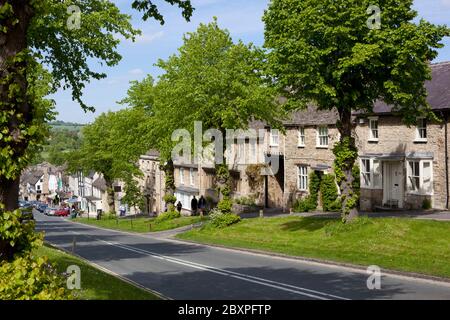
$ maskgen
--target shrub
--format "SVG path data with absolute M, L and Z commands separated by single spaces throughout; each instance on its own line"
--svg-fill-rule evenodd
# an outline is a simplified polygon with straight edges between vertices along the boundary
M 310 196 L 308 196 L 302 199 L 298 199 L 294 205 L 293 209 L 294 209 L 295 212 L 308 212 L 316 209 L 317 207 L 317 203 L 314 197 Z
M 237 223 L 241 221 L 241 219 L 238 215 L 230 213 L 224 213 L 217 208 L 211 211 L 209 217 L 210 215 L 210 220 L 209 224 L 216 228 L 224 228 Z
M 34 222 L 20 223 L 21 214 L 19 210 L 12 212 L 4 211 L 0 204 L 0 300 L 23 299 L 63 299 L 70 298 L 70 294 L 65 289 L 64 278 L 55 271 L 47 262 L 46 258 L 36 258 L 31 254 L 32 250 L 36 249 L 42 246 L 43 242 L 43 235 L 34 232 Z
M 338 190 L 335 179 L 335 176 L 331 174 L 323 175 L 320 186 L 321 194 L 323 209 L 325 211 L 335 211 L 337 208 L 340 212 L 341 210 L 338 206 L 340 201 L 337 201 L 338 197 Z
M 235 202 L 240 205 L 252 206 L 256 206 L 255 199 L 252 197 L 243 197 L 235 199 Z
M 228 198 L 225 198 L 219 202 L 217 207 L 219 211 L 220 211 L 225 214 L 229 214 L 232 213 L 232 208 L 233 202 L 232 200 Z
M 29 254 L 22 257 L 17 257 L 14 261 L 10 262 L 3 261 L 0 265 L 0 300 L 62 300 L 74 298 L 66 288 L 65 279 L 48 263 L 47 258 L 36 258 Z
M 177 198 L 173 195 L 167 194 L 163 196 L 163 201 L 168 204 L 175 204 L 177 200 Z
M 427 198 L 428 199 L 424 199 L 422 205 L 422 209 L 424 210 L 428 210 L 432 209 L 432 205 L 431 200 Z
M 158 216 L 155 220 L 156 223 L 160 223 L 166 221 L 176 219 L 181 217 L 181 214 L 177 211 L 172 210 Z

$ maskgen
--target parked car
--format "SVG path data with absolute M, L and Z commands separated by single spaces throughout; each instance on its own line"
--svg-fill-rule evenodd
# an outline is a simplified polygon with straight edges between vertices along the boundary
M 58 209 L 57 208 L 47 207 L 44 212 L 45 215 L 50 216 L 55 216 Z
M 22 200 L 19 200 L 18 204 L 19 206 L 19 208 L 32 208 L 32 204 L 31 206 L 30 202 Z
M 44 210 L 48 208 L 48 205 L 43 203 L 40 203 L 37 207 L 36 209 L 40 212 L 42 213 L 46 211 Z
M 62 208 L 58 209 L 55 213 L 56 216 L 62 216 L 64 217 L 69 216 L 70 212 L 70 209 L 68 208 Z

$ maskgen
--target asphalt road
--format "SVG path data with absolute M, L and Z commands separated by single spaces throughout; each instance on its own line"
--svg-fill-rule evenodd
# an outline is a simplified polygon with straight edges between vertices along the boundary
M 75 252 L 84 258 L 117 274 L 173 299 L 202 300 L 216 299 L 231 300 L 263 300 L 312 299 L 317 300 L 342 299 L 450 299 L 450 284 L 403 277 L 382 275 L 380 290 L 368 290 L 367 285 L 368 275 L 364 272 L 347 268 L 255 254 L 238 251 L 184 243 L 168 239 L 126 234 L 72 223 L 62 218 L 45 216 L 36 212 L 37 230 L 45 232 L 45 240 L 60 248 L 72 250 L 74 238 L 76 242 Z

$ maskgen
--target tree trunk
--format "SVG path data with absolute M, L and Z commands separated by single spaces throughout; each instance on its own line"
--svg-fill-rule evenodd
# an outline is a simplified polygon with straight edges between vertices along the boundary
M 105 178 L 107 193 L 107 201 L 108 209 L 109 213 L 114 213 L 116 212 L 115 207 L 115 194 L 114 190 L 113 183 L 110 179 L 107 179 Z
M 340 134 L 340 140 L 339 144 L 342 149 L 343 147 L 343 152 L 336 154 L 336 149 L 335 147 L 336 165 L 342 172 L 340 179 L 340 188 L 343 201 L 342 205 L 343 211 L 343 220 L 346 222 L 350 221 L 359 216 L 358 206 L 359 200 L 359 190 L 354 190 L 354 186 L 355 178 L 353 174 L 353 170 L 357 157 L 357 150 L 355 140 L 353 136 L 353 127 L 351 110 L 347 108 L 343 108 L 339 110 L 340 122 L 338 126 Z
M 12 6 L 13 14 L 5 13 L 0 19 L 0 26 L 6 28 L 6 32 L 0 32 L 0 115 L 7 117 L 0 124 L 0 131 L 2 135 L 0 139 L 0 150 L 10 152 L 9 158 L 1 161 L 0 166 L 0 171 L 9 172 L 8 176 L 0 174 L 0 202 L 5 204 L 7 210 L 15 210 L 18 206 L 18 199 L 20 176 L 23 166 L 21 161 L 28 147 L 28 139 L 21 134 L 21 126 L 27 128 L 33 119 L 33 107 L 28 102 L 27 92 L 28 88 L 27 77 L 27 59 L 14 59 L 20 54 L 25 54 L 28 47 L 27 40 L 27 32 L 33 13 L 29 0 L 18 0 L 14 1 L 0 0 L 0 8 L 8 4 Z M 18 90 L 11 95 L 13 86 Z M 16 18 L 19 23 L 14 23 Z
M 176 187 L 175 185 L 174 170 L 175 172 L 174 164 L 172 159 L 169 159 L 163 166 L 163 170 L 165 174 L 165 195 L 168 196 L 173 196 L 175 192 Z

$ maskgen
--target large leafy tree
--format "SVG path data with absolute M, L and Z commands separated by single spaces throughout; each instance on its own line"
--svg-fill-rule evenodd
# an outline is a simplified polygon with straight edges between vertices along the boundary
M 375 101 L 381 99 L 394 106 L 394 110 L 403 116 L 406 123 L 414 123 L 418 115 L 427 115 L 431 112 L 426 100 L 425 81 L 430 79 L 431 75 L 429 64 L 437 55 L 436 49 L 442 47 L 441 40 L 450 33 L 446 26 L 437 26 L 423 20 L 417 23 L 412 20 L 418 15 L 412 8 L 413 0 L 379 0 L 381 25 L 376 23 L 377 13 L 370 5 L 374 2 L 370 0 L 272 0 L 264 16 L 265 28 L 265 46 L 269 49 L 268 60 L 269 73 L 281 92 L 289 98 L 288 107 L 295 108 L 303 107 L 308 103 L 314 103 L 319 109 L 326 110 L 336 109 L 339 114 L 338 128 L 340 132 L 340 140 L 334 149 L 336 158 L 335 167 L 342 194 L 344 220 L 348 220 L 358 215 L 357 206 L 358 191 L 353 189 L 355 176 L 351 173 L 358 155 L 353 134 L 352 111 L 372 112 Z
M 138 197 L 138 194 L 133 187 L 136 178 L 141 175 L 138 165 L 139 156 L 148 151 L 150 140 L 146 138 L 147 134 L 145 119 L 149 116 L 143 108 L 130 108 L 114 112 L 102 113 L 92 124 L 88 125 L 82 129 L 83 139 L 81 147 L 78 150 L 71 152 L 67 158 L 68 162 L 68 170 L 71 172 L 81 171 L 86 173 L 92 170 L 102 174 L 106 182 L 108 195 L 108 205 L 112 213 L 114 210 L 114 190 L 113 185 L 116 180 L 120 180 L 126 183 L 126 188 L 131 191 L 127 198 L 132 198 L 131 193 Z
M 105 74 L 93 70 L 88 64 L 88 59 L 96 60 L 108 66 L 115 66 L 121 58 L 116 49 L 119 42 L 117 33 L 127 39 L 134 38 L 139 32 L 131 27 L 130 16 L 121 13 L 112 1 L 98 0 L 79 0 L 69 1 L 47 0 L 0 0 L 0 176 L 0 203 L 5 203 L 7 211 L 17 207 L 18 181 L 21 172 L 32 158 L 33 146 L 41 143 L 41 133 L 35 129 L 37 123 L 42 117 L 34 100 L 30 80 L 35 64 L 41 63 L 47 66 L 52 75 L 51 82 L 53 91 L 59 87 L 72 90 L 73 98 L 86 110 L 94 109 L 84 104 L 81 98 L 84 85 L 91 80 L 104 78 Z M 163 24 L 164 20 L 153 0 L 134 0 L 131 6 L 143 14 L 143 19 L 154 18 Z M 169 4 L 176 5 L 181 8 L 185 18 L 189 19 L 193 10 L 190 0 L 165 0 Z M 72 5 L 76 5 L 80 9 L 81 20 L 78 28 L 76 11 Z
M 184 36 L 184 43 L 179 49 L 179 53 L 170 57 L 165 61 L 161 60 L 156 64 L 164 71 L 154 89 L 154 97 L 153 120 L 155 124 L 159 143 L 164 152 L 168 155 L 173 144 L 170 138 L 175 129 L 186 129 L 192 134 L 194 130 L 194 121 L 201 121 L 204 130 L 211 129 L 218 129 L 225 139 L 226 129 L 246 129 L 252 120 L 262 120 L 275 124 L 279 116 L 272 89 L 265 84 L 265 80 L 261 73 L 264 56 L 261 51 L 251 44 L 247 45 L 240 41 L 235 44 L 228 31 L 220 28 L 215 20 L 208 24 L 201 24 L 196 31 Z M 228 157 L 222 164 L 216 163 L 216 174 L 221 197 L 226 198 L 230 196 L 230 186 L 231 180 L 228 167 Z M 173 166 L 168 162 L 169 169 L 173 170 Z M 199 155 L 194 153 L 194 157 Z

